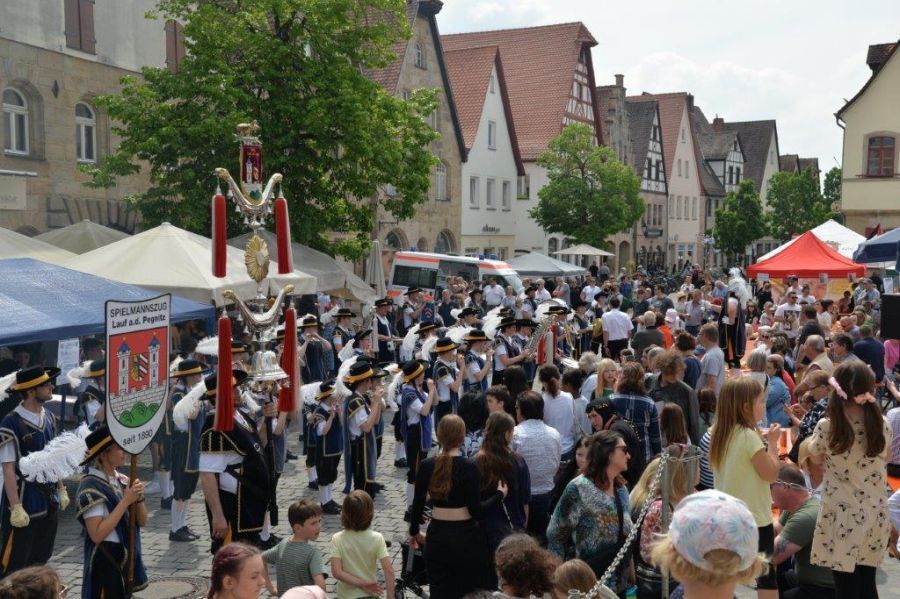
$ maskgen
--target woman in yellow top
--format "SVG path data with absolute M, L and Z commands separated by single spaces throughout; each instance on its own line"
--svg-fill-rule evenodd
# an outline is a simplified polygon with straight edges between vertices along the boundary
M 769 556 L 774 552 L 774 530 L 771 510 L 772 502 L 769 484 L 776 480 L 779 466 L 777 441 L 781 431 L 779 424 L 773 424 L 765 434 L 767 447 L 755 424 L 765 416 L 766 395 L 763 386 L 756 380 L 745 376 L 726 380 L 721 390 L 717 403 L 716 419 L 711 431 L 709 462 L 714 475 L 716 489 L 743 500 L 750 509 L 759 530 L 759 551 Z M 758 599 L 777 599 L 778 595 L 776 576 L 772 567 L 757 579 Z

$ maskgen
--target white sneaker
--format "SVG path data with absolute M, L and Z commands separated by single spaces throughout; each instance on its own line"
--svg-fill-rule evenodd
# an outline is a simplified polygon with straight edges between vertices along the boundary
M 150 496 L 156 495 L 160 495 L 161 491 L 160 486 L 158 482 L 154 480 L 145 485 L 144 490 L 144 494 Z

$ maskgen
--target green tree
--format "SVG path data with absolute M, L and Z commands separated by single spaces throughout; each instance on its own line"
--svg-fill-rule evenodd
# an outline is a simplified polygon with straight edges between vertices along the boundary
M 716 210 L 713 236 L 717 247 L 731 256 L 738 256 L 744 254 L 746 246 L 765 236 L 767 231 L 761 202 L 753 180 L 743 180 L 737 190 L 728 193 L 725 198 L 722 207 Z
M 588 125 L 576 123 L 565 127 L 559 136 L 551 141 L 548 148 L 538 159 L 538 164 L 547 169 L 548 183 L 538 192 L 539 204 L 528 212 L 546 232 L 564 234 L 577 243 L 602 244 L 609 235 L 628 230 L 644 213 L 644 204 L 639 196 L 640 180 L 632 168 L 618 161 L 610 148 L 594 145 L 594 129 Z
M 823 198 L 827 206 L 834 210 L 835 205 L 839 205 L 841 201 L 841 193 L 842 171 L 840 167 L 834 167 L 825 174 L 823 189 Z
M 437 107 L 434 90 L 417 90 L 408 101 L 393 96 L 364 76 L 365 71 L 384 67 L 397 58 L 391 49 L 410 36 L 405 0 L 160 0 L 156 17 L 173 18 L 183 23 L 187 54 L 176 70 L 144 68 L 140 77 L 125 77 L 121 94 L 97 100 L 115 124 L 114 132 L 122 138 L 119 147 L 90 172 L 93 186 L 113 186 L 118 177 L 129 175 L 149 165 L 150 188 L 130 200 L 148 227 L 166 221 L 202 234 L 209 235 L 209 201 L 216 184 L 214 167 L 227 167 L 236 178 L 238 150 L 234 135 L 236 124 L 255 120 L 261 125 L 265 178 L 278 171 L 284 175 L 283 192 L 288 200 L 294 240 L 358 259 L 369 244 L 379 188 L 392 183 L 398 193 L 379 201 L 396 219 L 409 219 L 426 196 L 435 159 L 428 147 L 438 136 L 423 120 Z M 342 232 L 339 242 L 329 243 L 332 231 Z M 241 231 L 235 214 L 230 233 Z
M 768 211 L 766 215 L 770 234 L 779 241 L 784 242 L 817 226 L 832 216 L 831 210 L 822 195 L 816 175 L 809 169 L 799 172 L 778 172 L 771 177 L 768 184 L 767 197 Z

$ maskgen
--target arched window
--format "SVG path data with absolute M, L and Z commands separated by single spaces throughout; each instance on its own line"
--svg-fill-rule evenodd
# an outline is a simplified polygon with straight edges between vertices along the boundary
M 438 235 L 435 243 L 434 250 L 435 253 L 441 253 L 445 254 L 454 252 L 454 246 L 452 237 L 450 233 L 446 231 L 441 231 Z
M 447 169 L 443 162 L 439 162 L 435 168 L 435 199 L 439 201 L 448 200 L 449 198 L 447 191 Z
M 27 103 L 24 95 L 12 88 L 8 88 L 3 91 L 2 101 L 4 143 L 4 149 L 7 154 L 29 155 L 29 115 Z
M 403 241 L 397 233 L 393 231 L 390 231 L 385 238 L 385 245 L 387 249 L 402 251 L 404 248 Z
M 424 69 L 425 67 L 425 59 L 423 47 L 419 42 L 414 45 L 414 63 L 416 67 Z
M 82 162 L 91 163 L 96 162 L 96 114 L 86 103 L 77 103 L 75 111 L 76 133 L 76 144 L 77 158 L 78 162 Z
M 559 249 L 559 239 L 555 238 L 550 238 L 548 241 L 548 253 L 551 255 L 555 254 Z

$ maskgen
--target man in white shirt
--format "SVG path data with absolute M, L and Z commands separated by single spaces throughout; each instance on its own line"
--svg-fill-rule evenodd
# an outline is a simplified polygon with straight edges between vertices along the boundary
M 531 498 L 527 528 L 528 532 L 540 539 L 545 537 L 550 515 L 549 510 L 555 475 L 559 467 L 562 450 L 559 433 L 543 421 L 544 402 L 540 395 L 533 391 L 527 391 L 519 395 L 516 401 L 516 417 L 519 424 L 514 428 L 512 448 L 523 457 L 528 467 L 531 484 Z
M 496 278 L 492 277 L 488 279 L 488 284 L 483 289 L 483 299 L 488 309 L 489 310 L 498 306 L 499 306 L 505 295 L 505 291 L 497 282 Z
M 594 279 L 592 276 L 588 275 L 586 279 L 586 284 L 582 290 L 580 296 L 583 303 L 587 303 L 589 304 L 594 301 L 596 294 L 600 292 L 600 288 L 594 284 Z
M 550 292 L 545 289 L 545 283 L 544 279 L 537 279 L 536 282 L 537 287 L 537 291 L 535 297 L 538 303 L 550 300 L 551 296 Z
M 799 319 L 801 308 L 798 302 L 798 294 L 792 290 L 788 290 L 786 302 L 779 305 L 775 312 L 775 321 L 781 324 L 781 329 L 785 334 L 787 338 L 793 340 L 798 336 L 800 328 Z
M 610 310 L 603 314 L 602 319 L 603 345 L 606 355 L 615 360 L 618 360 L 620 352 L 628 346 L 628 339 L 634 327 L 630 318 L 619 310 L 620 305 L 620 301 L 618 297 L 614 297 L 609 300 Z

